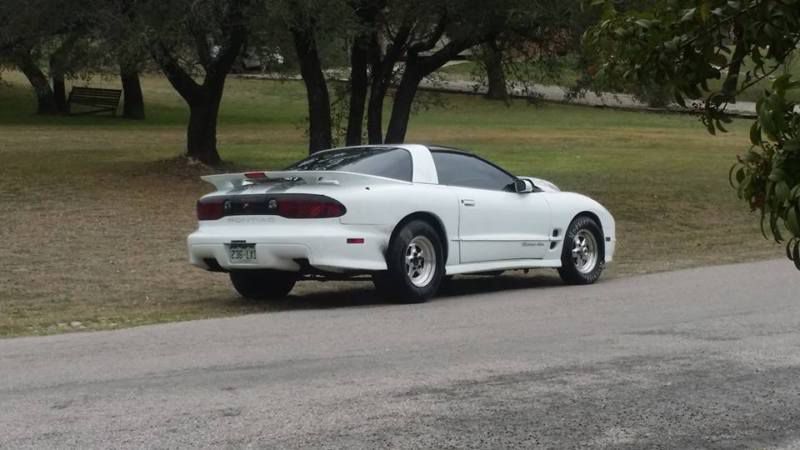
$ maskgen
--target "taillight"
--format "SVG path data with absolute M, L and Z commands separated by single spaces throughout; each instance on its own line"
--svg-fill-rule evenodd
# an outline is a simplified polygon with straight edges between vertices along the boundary
M 326 196 L 306 194 L 279 194 L 277 195 L 258 195 L 223 197 L 211 197 L 203 199 L 197 202 L 197 218 L 202 221 L 217 220 L 227 216 L 258 215 L 278 215 L 285 218 L 298 219 L 331 218 L 340 217 L 346 213 L 346 208 L 339 202 Z
M 225 198 L 215 197 L 212 198 L 202 199 L 197 202 L 197 214 L 198 220 L 217 220 L 225 216 L 224 207 Z
M 342 204 L 330 198 L 319 196 L 314 197 L 296 198 L 284 198 L 278 200 L 277 209 L 279 215 L 286 218 L 295 218 L 299 219 L 312 218 L 332 218 L 339 217 L 345 214 L 346 210 Z

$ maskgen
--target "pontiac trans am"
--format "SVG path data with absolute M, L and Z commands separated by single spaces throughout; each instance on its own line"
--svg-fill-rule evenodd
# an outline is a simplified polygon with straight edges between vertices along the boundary
M 555 268 L 567 284 L 589 284 L 595 282 L 613 257 L 616 242 L 614 217 L 601 204 L 581 194 L 560 191 L 554 184 L 537 178 L 513 175 L 497 165 L 472 154 L 451 148 L 407 144 L 339 148 L 319 152 L 280 171 L 211 175 L 202 178 L 217 189 L 197 201 L 198 229 L 187 238 L 191 263 L 206 270 L 227 272 L 235 289 L 245 298 L 272 299 L 287 296 L 298 280 L 370 276 L 376 287 L 390 297 L 407 302 L 422 302 L 434 296 L 444 278 L 457 274 L 496 273 L 514 269 Z

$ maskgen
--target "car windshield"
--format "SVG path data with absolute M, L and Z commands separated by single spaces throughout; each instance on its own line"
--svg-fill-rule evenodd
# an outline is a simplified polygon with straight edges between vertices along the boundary
M 286 168 L 289 171 L 343 171 L 390 178 L 411 182 L 412 178 L 412 166 L 411 157 L 408 151 L 400 148 L 378 147 L 365 147 L 363 148 L 352 148 L 326 151 L 315 154 Z

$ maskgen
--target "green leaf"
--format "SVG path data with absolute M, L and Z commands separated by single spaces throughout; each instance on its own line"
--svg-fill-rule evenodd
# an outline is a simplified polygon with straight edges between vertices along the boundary
M 738 187 L 737 192 L 737 196 L 741 199 L 745 200 L 745 189 L 749 186 L 751 181 L 751 177 L 750 176 L 746 174 L 744 179 L 742 181 Z
M 754 46 L 751 53 L 751 58 L 757 67 L 762 67 L 763 65 L 763 60 L 760 52 L 758 46 Z
M 774 141 L 777 140 L 778 132 L 772 119 L 771 111 L 766 107 L 760 108 L 759 115 L 759 120 L 762 131 L 766 134 L 768 138 Z
M 713 65 L 722 67 L 727 65 L 728 61 L 728 59 L 724 54 L 720 53 L 716 53 L 709 58 L 709 63 L 713 64 Z
M 800 184 L 798 184 L 791 190 L 790 195 L 790 201 L 797 203 L 797 206 L 800 207 Z
M 769 236 L 766 230 L 766 226 L 765 225 L 767 217 L 766 214 L 765 210 L 762 209 L 761 211 L 760 224 L 760 228 L 762 235 L 765 239 L 769 239 Z
M 790 190 L 788 184 L 784 181 L 778 181 L 775 185 L 775 199 L 778 205 L 779 206 L 783 205 L 789 198 Z M 772 178 L 772 175 L 769 176 Z
M 791 208 L 787 212 L 785 222 L 787 229 L 796 237 L 800 237 L 800 215 L 796 206 Z
M 776 78 L 773 84 L 773 88 L 779 95 L 783 95 L 788 87 L 790 83 L 791 75 L 785 74 Z
M 768 181 L 765 188 L 764 192 L 767 197 L 767 202 L 774 194 L 774 184 L 772 181 Z M 768 204 L 764 206 L 768 206 Z
M 759 153 L 756 152 L 751 149 L 752 150 L 748 150 L 742 158 L 743 161 L 747 163 L 754 163 L 759 161 L 763 158 L 762 157 Z
M 785 141 L 783 145 L 783 150 L 786 152 L 796 152 L 800 151 L 800 140 L 796 139 L 795 140 Z
M 781 242 L 784 240 L 779 228 L 778 223 L 779 217 L 774 211 L 770 213 L 770 225 L 771 231 L 776 242 Z
M 780 168 L 773 168 L 768 177 L 771 181 L 778 183 L 778 182 L 782 182 L 785 184 L 786 174 L 784 170 Z M 788 193 L 788 184 L 786 187 Z
M 709 21 L 708 20 L 711 14 L 710 1 L 708 0 L 703 0 L 700 6 L 700 17 L 703 22 Z
M 752 144 L 756 146 L 761 145 L 762 142 L 761 137 L 761 129 L 758 122 L 754 121 L 750 129 L 750 140 Z
M 684 11 L 684 14 L 681 19 L 681 22 L 686 22 L 692 20 L 696 14 L 697 8 L 691 8 Z

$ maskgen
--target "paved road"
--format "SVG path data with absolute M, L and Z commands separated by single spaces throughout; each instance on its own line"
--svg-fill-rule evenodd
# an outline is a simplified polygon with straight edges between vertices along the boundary
M 326 447 L 349 448 L 402 447 L 607 447 L 611 448 L 800 447 L 800 275 L 784 260 L 610 280 L 591 287 L 559 287 L 549 278 L 465 279 L 456 283 L 451 294 L 424 305 L 388 305 L 366 300 L 363 306 L 317 308 L 298 298 L 296 310 L 228 319 L 199 321 L 106 332 L 0 340 L 0 447 L 140 448 L 145 447 Z M 464 296 L 461 291 L 483 292 Z

